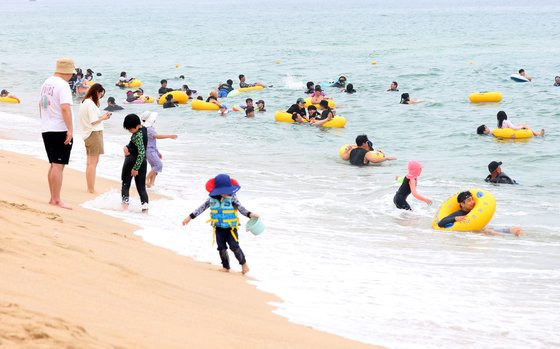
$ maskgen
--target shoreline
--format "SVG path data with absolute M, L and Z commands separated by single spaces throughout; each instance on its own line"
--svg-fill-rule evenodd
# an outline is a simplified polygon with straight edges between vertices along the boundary
M 217 266 L 200 262 L 146 242 L 134 234 L 138 227 L 79 205 L 96 197 L 86 192 L 84 173 L 69 168 L 65 168 L 62 198 L 75 209 L 67 210 L 48 205 L 48 188 L 46 182 L 47 163 L 31 156 L 0 150 L 0 160 L 3 170 L 0 175 L 4 187 L 0 196 L 2 226 L 0 256 L 3 267 L 0 274 L 3 280 L 10 280 L 0 286 L 0 316 L 4 319 L 0 325 L 0 344 L 10 346 L 31 345 L 54 346 L 74 346 L 82 348 L 183 348 L 187 347 L 212 348 L 220 346 L 246 348 L 379 348 L 293 323 L 272 312 L 276 308 L 269 303 L 280 300 L 277 296 L 258 290 L 237 273 L 220 273 Z M 97 185 L 98 195 L 119 186 L 118 182 L 98 177 Z

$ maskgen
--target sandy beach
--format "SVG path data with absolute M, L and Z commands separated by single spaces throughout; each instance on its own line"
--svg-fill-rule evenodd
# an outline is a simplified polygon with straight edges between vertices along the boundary
M 217 266 L 197 262 L 164 249 L 147 244 L 132 234 L 136 227 L 100 213 L 78 206 L 94 196 L 85 191 L 84 174 L 71 169 L 65 169 L 62 198 L 75 209 L 66 210 L 48 205 L 48 190 L 46 181 L 47 163 L 28 156 L 2 151 L 0 155 L 2 189 L 0 193 L 0 280 L 0 348 L 296 348 L 369 348 L 373 347 L 292 323 L 272 313 L 274 307 L 266 303 L 280 300 L 258 290 L 237 273 L 225 274 L 217 271 Z M 99 178 L 96 186 L 99 193 L 119 188 L 119 183 Z

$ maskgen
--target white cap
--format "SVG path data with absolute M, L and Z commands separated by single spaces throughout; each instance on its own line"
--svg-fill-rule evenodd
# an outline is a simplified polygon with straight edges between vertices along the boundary
M 141 119 L 145 127 L 151 127 L 155 123 L 158 113 L 156 112 L 144 111 L 140 116 Z

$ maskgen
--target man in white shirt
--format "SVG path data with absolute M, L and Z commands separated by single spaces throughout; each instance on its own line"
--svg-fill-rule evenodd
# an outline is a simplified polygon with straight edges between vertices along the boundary
M 72 93 L 68 83 L 70 79 L 75 71 L 74 61 L 69 58 L 60 58 L 57 62 L 54 74 L 43 83 L 39 103 L 39 111 L 41 119 L 42 132 L 42 136 L 50 165 L 48 173 L 48 180 L 51 197 L 49 204 L 68 209 L 72 209 L 62 202 L 60 196 L 61 191 L 64 167 L 68 164 L 73 142 L 73 117 L 71 108 L 72 104 Z

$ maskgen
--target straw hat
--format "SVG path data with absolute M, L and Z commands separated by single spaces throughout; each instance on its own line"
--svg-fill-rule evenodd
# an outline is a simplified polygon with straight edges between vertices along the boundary
M 64 74 L 74 74 L 75 72 L 75 68 L 74 61 L 70 58 L 59 58 L 56 63 L 56 66 L 55 73 Z

